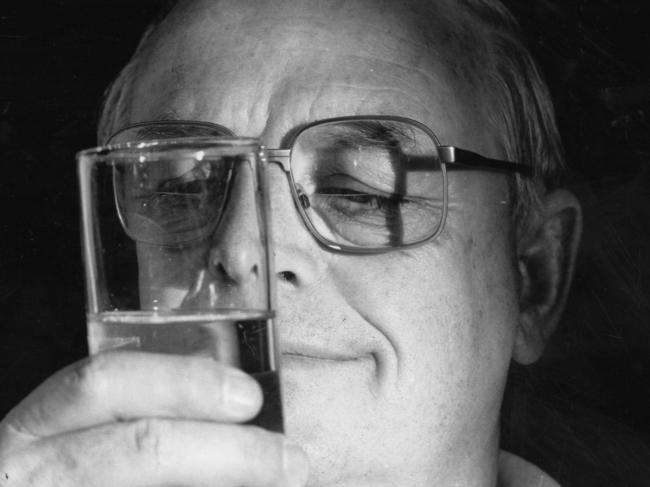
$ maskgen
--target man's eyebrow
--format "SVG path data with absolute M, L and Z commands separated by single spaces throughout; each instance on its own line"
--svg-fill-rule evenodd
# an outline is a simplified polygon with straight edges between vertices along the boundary
M 182 127 L 176 126 L 153 125 L 151 126 L 144 126 L 136 131 L 137 140 L 142 140 L 150 138 L 168 138 L 189 135 L 187 128 L 183 129 Z M 151 119 L 151 121 L 180 121 L 181 118 L 176 110 L 167 110 L 166 112 L 160 113 Z
M 169 109 L 155 116 L 150 120 L 154 121 L 177 121 L 184 120 L 175 109 Z
M 381 147 L 395 150 L 400 149 L 403 145 L 415 142 L 415 138 L 401 129 L 394 123 L 389 121 L 375 120 L 353 120 L 349 121 L 341 122 L 339 126 L 351 129 L 347 131 L 337 131 L 331 134 L 332 138 L 341 144 L 355 146 L 364 146 Z
M 136 124 L 130 127 L 136 140 L 164 139 L 184 137 L 217 136 L 221 135 L 228 136 L 232 135 L 232 131 L 223 126 L 207 122 L 189 120 L 181 119 L 180 117 L 170 118 L 170 115 L 177 115 L 171 112 L 142 124 Z
M 157 126 L 145 126 L 138 129 L 136 133 L 136 140 L 145 140 L 157 138 L 170 138 L 188 136 L 194 135 L 189 127 L 175 126 L 165 126 L 161 125 Z

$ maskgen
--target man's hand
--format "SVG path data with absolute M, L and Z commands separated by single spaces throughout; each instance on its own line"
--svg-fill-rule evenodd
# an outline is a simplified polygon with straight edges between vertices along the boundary
M 262 392 L 255 380 L 242 372 L 205 358 L 133 352 L 111 352 L 97 355 L 67 367 L 47 380 L 11 411 L 0 425 L 0 486 L 63 486 L 106 487 L 171 485 L 224 487 L 233 486 L 296 486 L 305 484 L 307 470 L 306 456 L 298 447 L 288 444 L 283 436 L 257 427 L 236 424 L 253 418 L 262 406 Z

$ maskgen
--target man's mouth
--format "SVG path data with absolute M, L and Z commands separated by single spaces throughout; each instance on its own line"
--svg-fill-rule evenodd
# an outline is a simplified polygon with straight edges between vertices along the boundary
M 337 362 L 348 362 L 365 360 L 372 358 L 370 354 L 365 353 L 347 352 L 342 352 L 328 349 L 311 345 L 294 345 L 283 347 L 282 354 L 283 359 L 293 360 Z
M 283 352 L 281 356 L 289 359 L 308 360 L 318 360 L 334 362 L 339 362 L 359 360 L 359 358 L 355 357 L 347 357 L 340 355 L 329 355 L 325 356 L 298 352 Z

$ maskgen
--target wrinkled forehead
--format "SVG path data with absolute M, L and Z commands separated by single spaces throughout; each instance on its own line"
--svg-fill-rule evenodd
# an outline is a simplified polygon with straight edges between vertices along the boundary
M 276 61 L 277 52 L 290 52 L 309 48 L 317 50 L 323 55 L 339 56 L 349 54 L 382 58 L 414 68 L 431 68 L 431 62 L 441 62 L 441 44 L 451 45 L 453 18 L 458 16 L 460 9 L 443 1 L 421 0 L 314 0 L 180 0 L 152 36 L 148 53 L 155 63 L 173 58 L 179 61 L 191 53 L 204 58 L 240 54 L 246 52 L 265 53 Z M 246 58 L 241 58 L 239 62 L 246 62 Z
M 240 135 L 277 137 L 272 131 L 288 130 L 297 124 L 335 116 L 361 114 L 389 114 L 407 116 L 433 125 L 439 135 L 446 130 L 456 134 L 469 119 L 465 111 L 473 104 L 448 62 L 454 57 L 453 35 L 447 27 L 455 13 L 445 2 L 364 0 L 344 1 L 209 1 L 182 1 L 153 32 L 140 52 L 130 93 L 129 121 L 175 117 L 214 121 L 228 126 Z

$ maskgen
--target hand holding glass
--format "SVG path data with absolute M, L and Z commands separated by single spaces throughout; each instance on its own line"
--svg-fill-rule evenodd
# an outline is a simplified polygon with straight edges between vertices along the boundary
M 264 392 L 264 406 L 254 423 L 274 431 L 282 431 L 282 416 L 273 323 L 271 268 L 265 165 L 259 143 L 254 139 L 227 137 L 183 137 L 173 139 L 137 140 L 84 151 L 78 154 L 83 220 L 83 232 L 88 298 L 88 340 L 91 354 L 111 349 L 130 349 L 161 353 L 210 356 L 216 360 L 241 369 L 257 378 Z

